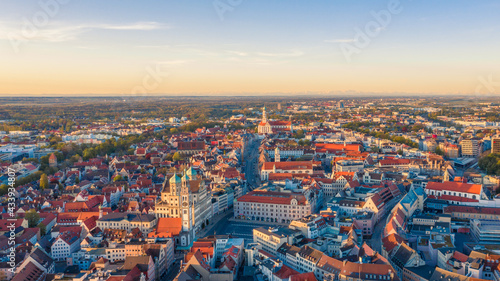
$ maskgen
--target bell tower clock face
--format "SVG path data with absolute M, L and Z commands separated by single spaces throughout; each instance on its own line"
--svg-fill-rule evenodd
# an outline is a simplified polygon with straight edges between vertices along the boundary
M 187 202 L 183 202 L 182 205 L 183 207 L 187 207 L 188 205 L 188 203 Z

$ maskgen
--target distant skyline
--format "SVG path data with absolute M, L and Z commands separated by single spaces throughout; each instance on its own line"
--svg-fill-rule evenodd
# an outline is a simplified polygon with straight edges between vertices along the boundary
M 28 0 L 24 1 L 4 1 L 0 10 L 0 95 L 7 95 L 140 95 L 177 94 L 201 95 L 318 94 L 368 93 L 381 94 L 500 94 L 500 3 L 496 1 L 347 1 L 265 1 L 249 0 L 117 1 Z

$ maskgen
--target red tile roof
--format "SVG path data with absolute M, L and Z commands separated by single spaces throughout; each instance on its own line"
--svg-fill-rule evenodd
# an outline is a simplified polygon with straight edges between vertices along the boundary
M 455 196 L 447 195 L 443 195 L 439 196 L 429 195 L 428 198 L 431 199 L 439 199 L 448 201 L 465 202 L 479 202 L 479 200 L 469 198 L 465 197 Z
M 265 162 L 262 169 L 265 170 L 272 170 L 275 166 L 277 170 L 308 170 L 313 169 L 313 165 L 312 161 L 293 161 L 291 162 Z
M 24 219 L 16 219 L 12 220 L 12 218 L 8 219 L 0 219 L 0 231 L 3 232 L 7 232 L 11 229 L 7 228 L 13 223 L 14 223 L 16 227 L 22 226 L 21 225 Z
M 224 260 L 220 267 L 221 268 L 225 267 L 231 271 L 234 271 L 236 267 L 236 263 L 232 256 L 227 256 Z
M 466 255 L 458 251 L 455 251 L 453 254 L 453 258 L 454 258 L 459 261 L 464 262 L 466 262 L 467 261 L 469 257 Z
M 381 160 L 379 161 L 379 165 L 384 166 L 391 166 L 406 165 L 410 164 L 410 160 L 408 159 L 384 159 L 386 160 Z
M 295 275 L 299 274 L 299 272 L 285 265 L 282 265 L 280 269 L 276 272 L 273 274 L 276 276 L 280 279 L 286 279 L 293 275 Z
M 466 193 L 475 194 L 479 195 L 481 193 L 482 187 L 480 184 L 472 184 L 457 182 L 429 182 L 426 187 L 426 189 L 431 190 L 445 191 L 450 191 Z
M 238 202 L 251 202 L 255 203 L 276 204 L 284 204 L 288 205 L 291 204 L 292 199 L 296 199 L 299 205 L 306 205 L 306 199 L 304 195 L 300 193 L 288 193 L 268 191 L 264 191 L 256 190 L 242 196 L 237 199 Z
M 310 176 L 309 174 L 305 173 L 296 173 L 298 174 L 290 173 L 270 173 L 268 176 L 268 180 L 271 181 L 275 180 L 276 181 L 281 180 L 298 178 L 302 178 Z
M 482 207 L 463 206 L 457 205 L 451 205 L 453 206 L 448 206 L 444 208 L 444 213 L 454 213 L 452 212 L 469 213 L 487 214 L 496 215 L 500 215 L 500 208 Z
M 400 236 L 396 234 L 393 233 L 383 238 L 382 241 L 383 248 L 389 253 L 395 248 L 395 247 L 404 242 L 404 239 Z
M 164 234 L 168 233 L 171 235 L 167 237 L 178 236 L 182 229 L 182 219 L 180 218 L 159 218 L 158 221 L 156 234 L 161 235 L 159 234 Z
M 27 263 L 25 267 L 21 268 L 17 274 L 12 278 L 12 281 L 23 281 L 36 280 L 41 279 L 39 280 L 44 280 L 43 276 L 47 275 L 46 274 L 41 268 L 37 266 L 32 262 L 31 261 Z
M 361 151 L 361 145 L 359 144 L 341 144 L 321 143 L 316 143 L 315 145 L 317 150 L 326 151 L 333 151 L 337 150 L 343 151 L 341 150 L 350 151 Z
M 298 275 L 293 275 L 290 277 L 290 281 L 317 281 L 317 280 L 313 272 L 306 272 L 308 273 L 296 274 Z

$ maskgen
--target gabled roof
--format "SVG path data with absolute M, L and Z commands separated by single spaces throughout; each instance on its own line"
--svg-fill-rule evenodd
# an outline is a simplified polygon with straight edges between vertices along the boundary
M 222 263 L 219 268 L 224 268 L 224 267 L 231 271 L 234 271 L 236 267 L 236 263 L 232 256 L 227 256 Z
M 30 261 L 10 280 L 13 281 L 34 281 L 39 280 L 43 276 L 47 274 L 41 269 L 33 263 Z
M 416 252 L 405 243 L 401 243 L 399 247 L 394 254 L 392 258 L 392 260 L 396 260 L 402 264 L 402 265 L 406 265 L 406 264 L 414 253 Z
M 458 251 L 456 251 L 454 252 L 452 257 L 457 260 L 462 262 L 466 262 L 467 261 L 469 257 L 466 255 Z
M 404 242 L 404 239 L 400 236 L 396 234 L 393 233 L 387 236 L 382 239 L 382 245 L 387 252 L 388 253 L 389 253 L 395 248 L 399 245 Z
M 463 275 L 445 270 L 438 267 L 437 266 L 434 272 L 431 276 L 429 280 L 435 281 L 436 280 L 442 280 L 461 281 L 468 281 L 472 279 Z
M 131 270 L 136 266 L 143 272 L 147 272 L 149 267 L 149 263 L 150 257 L 145 255 L 143 256 L 127 256 L 124 263 L 123 268 L 125 270 Z
M 295 275 L 299 274 L 299 272 L 285 265 L 282 265 L 280 269 L 276 272 L 274 274 L 277 278 L 282 279 L 286 279 L 293 275 Z
M 343 264 L 343 262 L 334 258 L 330 257 L 326 255 L 323 255 L 318 262 L 316 266 L 327 272 L 335 274 L 337 274 L 341 271 Z
M 391 265 L 383 264 L 375 264 L 365 263 L 361 264 L 347 261 L 343 267 L 341 273 L 343 275 L 354 278 L 358 278 L 362 280 L 366 280 L 366 279 L 370 280 L 369 276 L 372 275 L 380 276 L 383 275 L 387 277 L 390 273 L 390 272 L 394 273 L 395 271 Z M 386 279 L 376 278 L 382 280 L 388 280 Z M 392 280 L 399 280 L 395 278 Z
M 314 262 L 317 263 L 322 256 L 323 256 L 323 252 L 320 251 L 308 246 L 303 246 L 298 253 L 301 257 Z
M 38 263 L 46 268 L 49 268 L 54 262 L 54 261 L 50 255 L 49 255 L 44 251 L 38 248 L 36 248 L 30 253 L 30 257 L 37 261 Z

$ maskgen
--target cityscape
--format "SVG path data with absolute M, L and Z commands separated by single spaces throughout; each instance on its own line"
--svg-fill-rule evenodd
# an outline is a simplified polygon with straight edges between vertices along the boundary
M 0 281 L 446 281 L 500 281 L 500 36 L 500 5 L 494 1 L 440 1 L 436 3 L 404 0 L 348 1 L 266 1 L 222 0 L 206 1 L 31 0 L 2 2 L 0 12 L 0 257 Z

